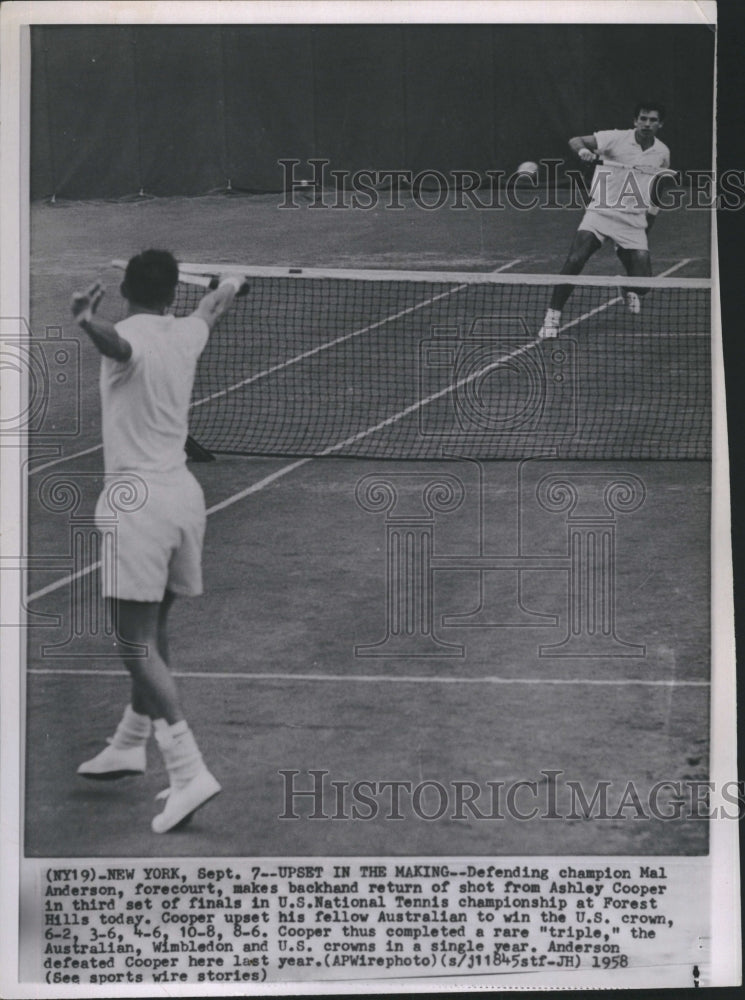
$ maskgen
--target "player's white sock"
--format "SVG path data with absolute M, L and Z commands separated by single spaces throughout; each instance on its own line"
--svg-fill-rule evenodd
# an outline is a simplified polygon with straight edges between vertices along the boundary
M 538 335 L 539 339 L 551 339 L 557 337 L 560 329 L 562 312 L 559 309 L 547 308 L 543 323 Z
M 111 741 L 111 747 L 122 750 L 142 746 L 146 743 L 151 733 L 152 726 L 149 716 L 136 713 L 131 705 L 127 705 L 121 720 Z
M 194 813 L 213 798 L 221 791 L 221 787 L 212 774 L 207 770 L 193 735 L 184 720 L 169 726 L 163 720 L 159 720 L 154 731 L 168 771 L 170 784 L 169 788 L 157 797 L 166 799 L 164 809 L 153 818 L 151 826 L 155 833 L 162 834 L 181 827 L 189 822 Z
M 171 792 L 187 786 L 200 772 L 206 770 L 202 757 L 193 735 L 186 721 L 182 720 L 170 726 L 163 720 L 156 720 L 155 731 L 156 740 L 161 751 L 168 772 Z

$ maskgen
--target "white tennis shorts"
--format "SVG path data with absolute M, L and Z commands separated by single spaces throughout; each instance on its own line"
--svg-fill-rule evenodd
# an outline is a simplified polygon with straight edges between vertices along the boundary
M 645 213 L 601 212 L 588 208 L 578 228 L 579 230 L 591 232 L 602 243 L 606 239 L 611 239 L 618 248 L 647 251 L 648 247 Z
M 112 511 L 109 490 L 104 489 L 96 505 L 96 526 L 102 534 L 102 592 L 104 597 L 143 602 L 161 602 L 166 590 L 181 596 L 196 596 L 203 593 L 201 559 L 206 520 L 205 504 L 200 484 L 186 469 L 176 475 L 166 477 L 142 476 L 147 485 L 145 502 L 137 509 Z M 122 473 L 122 480 L 126 482 L 126 473 Z

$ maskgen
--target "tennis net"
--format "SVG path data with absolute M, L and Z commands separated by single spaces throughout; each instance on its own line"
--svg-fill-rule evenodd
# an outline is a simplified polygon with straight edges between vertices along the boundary
M 251 287 L 214 329 L 198 368 L 190 419 L 191 435 L 208 450 L 236 453 L 421 459 L 447 457 L 518 459 L 544 455 L 581 459 L 707 459 L 711 453 L 711 291 L 709 279 L 643 279 L 459 273 L 309 270 L 183 265 L 175 312 L 190 312 L 204 293 L 204 274 L 246 274 Z M 572 285 L 556 339 L 538 341 L 537 336 L 555 284 Z M 621 284 L 638 290 L 639 313 L 630 312 Z

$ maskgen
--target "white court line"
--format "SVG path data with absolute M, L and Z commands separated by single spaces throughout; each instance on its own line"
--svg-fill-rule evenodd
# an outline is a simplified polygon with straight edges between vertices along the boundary
M 484 368 L 451 384 L 447 387 L 420 400 L 396 414 L 365 430 L 319 452 L 317 457 L 326 457 L 390 425 L 419 410 L 440 398 L 487 374 L 491 370 L 501 365 L 506 361 L 530 350 L 542 341 L 536 339 L 501 356 Z M 560 328 L 560 332 L 573 326 L 623 300 L 621 296 L 617 296 Z M 692 259 L 685 259 L 658 276 L 665 277 L 689 263 Z
M 280 680 L 312 682 L 370 683 L 421 684 L 459 684 L 517 685 L 540 686 L 546 685 L 567 686 L 592 686 L 615 687 L 619 686 L 674 687 L 710 687 L 710 681 L 658 680 L 631 679 L 535 678 L 471 677 L 376 675 L 345 675 L 274 673 L 218 672 L 198 671 L 173 671 L 173 677 L 181 679 L 272 681 Z M 32 668 L 27 671 L 32 675 L 118 677 L 130 677 L 126 670 L 64 669 Z
M 54 459 L 28 470 L 28 476 L 38 473 L 56 465 L 96 452 L 102 448 L 102 443 L 98 444 L 77 452 Z M 33 456 L 30 460 L 33 461 Z
M 698 258 L 685 258 L 678 263 L 672 266 L 663 272 L 656 277 L 666 277 L 680 269 L 685 266 L 691 263 Z
M 93 572 L 102 565 L 100 560 L 76 572 L 58 580 L 26 596 L 27 603 L 47 595 L 76 580 L 81 579 Z
M 490 274 L 495 274 L 504 272 L 515 266 L 522 261 L 522 258 L 518 258 L 508 263 L 509 264 L 502 265 L 491 271 Z
M 311 461 L 313 457 L 306 457 L 288 465 L 265 477 L 244 490 L 209 508 L 206 512 L 208 516 L 224 508 L 253 493 L 258 492 L 282 476 Z M 28 595 L 26 599 L 29 602 L 38 599 L 90 574 L 101 566 L 100 560 L 74 573 L 62 578 Z
M 276 372 L 284 369 L 356 337 L 381 327 L 400 318 L 459 292 L 469 286 L 463 283 L 454 288 L 440 293 L 374 323 L 350 332 L 306 351 L 244 379 L 224 389 L 220 390 L 194 402 L 191 406 L 196 407 L 214 400 Z
M 254 493 L 258 492 L 278 479 L 313 460 L 314 456 L 308 456 L 283 467 L 260 480 L 236 494 L 214 505 L 207 510 L 207 516 L 225 508 Z
M 607 309 L 613 305 L 623 302 L 623 296 L 619 295 L 560 327 L 559 332 L 563 332 L 580 323 L 594 315 Z M 692 262 L 695 258 L 686 258 L 666 270 L 656 277 L 666 277 Z M 617 276 L 619 281 L 623 278 L 624 284 L 630 276 Z

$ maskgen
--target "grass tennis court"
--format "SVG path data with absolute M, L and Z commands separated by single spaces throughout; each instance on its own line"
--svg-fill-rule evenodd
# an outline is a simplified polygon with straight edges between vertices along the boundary
M 29 631 L 26 848 L 31 856 L 266 855 L 671 854 L 706 852 L 704 822 L 455 820 L 278 820 L 284 807 L 282 770 L 325 770 L 338 781 L 544 781 L 542 769 L 559 769 L 589 788 L 602 779 L 647 789 L 657 781 L 701 780 L 707 768 L 709 652 L 709 462 L 482 462 L 220 457 L 215 463 L 190 466 L 204 488 L 210 514 L 205 552 L 205 596 L 174 609 L 172 650 L 188 716 L 224 793 L 183 832 L 162 840 L 148 831 L 164 776 L 156 766 L 145 778 L 91 787 L 73 773 L 113 728 L 129 685 L 104 636 L 84 637 L 72 658 L 41 654 L 40 646 L 63 642 L 73 617 L 72 590 L 58 567 L 31 573 L 32 611 L 61 617 L 60 625 Z M 114 300 L 118 274 L 106 262 L 152 245 L 170 248 L 180 259 L 303 266 L 368 266 L 547 273 L 557 270 L 578 220 L 577 212 L 345 212 L 277 209 L 279 196 L 43 205 L 32 207 L 31 322 L 35 335 L 60 324 L 73 337 L 67 305 L 71 291 L 102 273 Z M 539 648 L 560 642 L 567 616 L 565 570 L 547 565 L 519 571 L 520 600 L 515 606 L 516 574 L 463 568 L 469 555 L 517 553 L 518 511 L 528 553 L 559 559 L 566 548 L 566 521 L 535 503 L 537 483 L 558 470 L 564 475 L 634 476 L 646 489 L 642 506 L 615 519 L 617 636 L 646 647 L 644 657 L 539 656 Z M 461 569 L 436 569 L 434 606 L 439 638 L 466 647 L 461 657 L 362 657 L 354 648 L 381 640 L 386 622 L 386 523 L 355 501 L 356 486 L 371 473 L 400 479 L 402 495 L 413 498 L 415 477 L 456 476 L 464 487 L 464 504 L 435 521 L 435 556 L 462 555 Z M 39 501 L 37 483 L 58 475 L 75 481 L 83 493 L 78 511 L 91 511 L 101 484 L 96 352 L 82 344 L 80 433 L 59 457 L 39 451 L 29 488 L 30 554 L 66 557 L 71 523 L 69 512 L 54 514 Z M 708 275 L 708 216 L 691 212 L 661 217 L 653 237 L 655 274 L 672 269 L 682 278 Z M 467 628 L 441 624 L 442 615 L 463 615 L 485 601 L 487 609 L 509 609 L 506 628 Z M 616 272 L 616 260 L 606 250 L 594 258 L 587 273 Z

